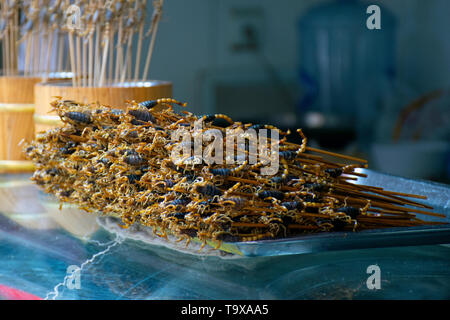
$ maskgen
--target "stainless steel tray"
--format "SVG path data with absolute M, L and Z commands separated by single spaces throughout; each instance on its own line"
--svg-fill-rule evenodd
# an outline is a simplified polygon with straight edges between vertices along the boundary
M 234 251 L 246 256 L 272 256 L 309 253 L 338 250 L 374 248 L 401 246 L 411 246 L 450 243 L 450 224 L 446 225 L 426 226 L 403 228 L 392 228 L 354 232 L 340 232 L 316 234 L 286 239 L 234 243 Z M 365 169 L 359 171 L 367 174 L 367 178 L 359 178 L 356 183 L 381 187 L 387 190 L 428 196 L 426 200 L 416 201 L 433 206 L 433 212 L 447 215 L 445 219 L 428 216 L 419 216 L 425 221 L 445 221 L 450 223 L 450 187 L 447 185 L 428 181 L 408 179 L 385 174 Z

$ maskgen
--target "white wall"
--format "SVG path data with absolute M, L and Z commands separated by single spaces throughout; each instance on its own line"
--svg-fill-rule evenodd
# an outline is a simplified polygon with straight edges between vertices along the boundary
M 197 106 L 202 103 L 198 85 L 205 72 L 212 70 L 239 68 L 244 66 L 248 68 L 260 68 L 254 61 L 253 57 L 245 53 L 234 55 L 229 53 L 227 45 L 223 40 L 226 36 L 227 23 L 229 23 L 229 8 L 234 7 L 261 6 L 264 11 L 266 23 L 263 36 L 266 44 L 264 47 L 265 53 L 271 63 L 280 68 L 296 68 L 298 60 L 298 44 L 296 23 L 302 10 L 315 1 L 311 0 L 306 1 L 286 0 L 276 1 L 264 0 L 165 0 L 164 16 L 161 22 L 150 71 L 151 78 L 170 80 L 174 82 L 174 96 L 180 99 L 190 101 L 192 106 Z
M 397 65 L 399 78 L 409 83 L 421 93 L 431 91 L 443 87 L 450 88 L 450 1 L 446 0 L 382 0 L 377 2 L 379 2 L 394 13 L 398 20 L 397 47 Z M 368 3 L 373 3 L 370 1 L 364 1 Z
M 191 106 L 196 106 L 195 112 L 202 112 L 205 108 L 202 104 L 202 89 L 199 85 L 206 72 L 219 72 L 224 69 L 249 68 L 260 68 L 255 62 L 254 58 L 245 54 L 235 55 L 230 53 L 226 42 L 229 19 L 229 8 L 239 6 L 244 7 L 262 6 L 264 13 L 264 53 L 275 67 L 282 70 L 298 68 L 298 44 L 297 21 L 307 8 L 323 1 L 315 0 L 300 1 L 294 0 L 166 0 L 163 19 L 161 23 L 150 71 L 151 78 L 174 81 L 174 97 L 191 102 Z M 445 86 L 450 88 L 450 6 L 449 0 L 392 0 L 370 1 L 363 0 L 368 4 L 379 3 L 393 12 L 398 18 L 397 57 L 398 77 L 421 93 Z

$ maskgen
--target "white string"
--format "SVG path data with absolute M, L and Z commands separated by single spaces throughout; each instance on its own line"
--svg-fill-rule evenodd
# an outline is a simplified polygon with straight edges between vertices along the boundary
M 104 255 L 109 252 L 112 248 L 119 244 L 123 242 L 124 238 L 123 238 L 118 235 L 116 235 L 116 239 L 103 250 L 95 254 L 89 259 L 82 263 L 79 269 L 75 269 L 73 272 L 66 275 L 61 283 L 57 284 L 54 288 L 52 292 L 50 292 L 46 295 L 45 300 L 49 300 L 51 296 L 52 295 L 53 295 L 52 300 L 55 300 L 59 295 L 59 289 L 61 286 L 65 286 L 68 280 L 73 278 L 75 272 L 81 272 L 86 266 L 87 265 L 93 263 L 96 258 L 100 256 Z

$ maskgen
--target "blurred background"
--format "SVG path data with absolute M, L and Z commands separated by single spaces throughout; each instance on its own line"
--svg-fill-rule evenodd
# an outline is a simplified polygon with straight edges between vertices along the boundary
M 448 183 L 450 179 L 449 143 L 450 139 L 450 39 L 448 35 L 450 28 L 450 0 L 386 0 L 382 1 L 348 0 L 283 0 L 277 1 L 257 0 L 169 0 L 166 1 L 150 72 L 151 78 L 174 81 L 174 97 L 189 102 L 189 107 L 196 113 L 227 113 L 236 120 L 274 124 L 282 128 L 303 128 L 309 138 L 310 145 L 369 158 L 369 168 L 398 175 L 435 180 Z M 367 13 L 367 8 L 374 4 L 379 6 L 380 29 L 368 29 L 366 23 L 374 12 Z

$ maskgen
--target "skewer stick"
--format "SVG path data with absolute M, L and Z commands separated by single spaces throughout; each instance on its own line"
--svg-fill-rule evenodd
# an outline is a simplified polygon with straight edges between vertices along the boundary
M 31 52 L 30 59 L 29 72 L 30 74 L 34 74 L 34 56 L 37 56 L 32 53 L 37 51 L 35 51 L 35 44 L 36 40 L 34 34 L 36 32 L 32 31 L 30 33 L 30 39 L 31 43 L 30 54 Z
M 149 46 L 149 50 L 146 61 L 142 78 L 143 82 L 144 81 L 147 79 L 148 73 L 149 68 L 152 55 L 156 37 L 157 29 L 158 31 L 158 26 L 159 18 L 157 18 L 158 20 L 152 33 L 151 41 Z
M 123 23 L 122 19 L 120 19 L 119 24 L 119 26 L 117 38 L 117 50 L 116 55 L 115 74 L 115 82 L 118 83 L 119 79 L 119 75 L 122 57 L 122 41 Z
M 399 218 L 405 219 L 409 219 L 416 216 L 414 215 L 416 214 L 402 212 L 402 211 L 391 210 L 385 209 L 380 209 L 372 208 L 372 207 L 368 209 L 367 212 L 370 212 L 379 213 L 384 216 L 389 217 L 395 216 L 394 218 L 400 219 Z
M 400 196 L 405 197 L 423 199 L 427 199 L 427 197 L 425 196 L 417 195 L 402 193 L 391 191 L 384 190 L 381 188 L 369 186 L 351 184 L 353 183 L 344 182 L 345 185 L 349 185 L 353 188 L 355 188 L 369 192 L 372 192 L 384 195 L 384 196 L 395 199 L 399 199 L 406 202 L 410 205 L 418 206 L 429 209 L 433 209 L 434 208 L 428 205 L 419 203 L 408 199 L 400 198 Z
M 76 79 L 75 62 L 74 50 L 73 37 L 73 31 L 70 31 L 68 34 L 69 50 L 70 62 L 72 75 L 72 84 L 75 88 L 76 85 L 76 82 L 75 77 Z
M 88 47 L 89 51 L 88 56 L 88 86 L 91 87 L 93 86 L 93 55 L 94 57 L 93 48 L 93 34 L 90 34 L 88 40 Z
M 14 50 L 15 49 L 14 36 L 14 19 L 11 23 L 9 30 L 10 36 L 10 46 L 11 50 L 10 65 L 10 74 L 15 74 L 15 59 L 16 61 L 17 57 Z
M 6 52 L 6 63 L 4 67 L 5 71 L 6 71 L 6 75 L 9 75 L 10 69 L 9 64 L 10 66 L 10 57 L 9 38 L 9 25 L 7 25 L 6 28 L 5 32 L 5 36 L 3 44 L 4 44 Z
M 153 51 L 159 24 L 159 23 L 161 16 L 161 12 L 158 12 L 155 18 L 154 24 L 152 26 L 152 35 L 150 43 L 147 57 L 144 69 L 144 71 L 142 79 L 144 81 L 147 79 L 148 73 L 149 68 Z M 161 10 L 164 0 L 160 0 L 158 9 L 156 10 Z
M 38 61 L 39 61 L 38 69 L 38 73 L 40 74 L 44 72 L 46 69 L 46 64 L 45 66 L 46 61 L 45 56 L 46 48 L 46 44 L 48 47 L 48 33 L 45 31 L 47 30 L 43 30 L 39 39 L 40 48 L 39 57 Z
M 28 33 L 25 38 L 26 44 L 25 58 L 24 67 L 24 72 L 25 76 L 27 76 L 29 72 L 30 55 L 31 47 L 30 34 Z
M 325 154 L 336 157 L 340 158 L 354 161 L 362 163 L 368 163 L 368 161 L 364 159 L 354 157 L 340 154 L 323 150 L 310 147 L 309 148 L 307 145 L 306 150 L 313 152 Z
M 408 212 L 413 212 L 431 216 L 440 217 L 445 218 L 446 216 L 442 214 L 435 213 L 416 209 L 414 208 L 402 207 L 381 202 L 377 201 L 372 201 L 371 204 L 376 207 L 385 208 L 401 211 Z M 367 201 L 346 196 L 335 194 L 332 196 L 344 200 L 351 201 L 357 203 L 365 205 Z
M 373 194 L 369 194 L 347 187 L 346 186 L 337 184 L 339 185 L 334 185 L 335 190 L 336 189 L 341 190 L 348 192 L 350 194 L 354 193 L 352 194 L 359 196 L 369 199 L 377 199 L 381 201 L 386 201 L 403 205 L 407 205 L 407 204 L 416 206 L 421 207 L 428 207 L 429 209 L 433 209 L 428 206 L 425 206 L 419 203 L 416 203 L 410 200 L 394 197 L 389 198 L 384 196 Z
M 82 86 L 85 87 L 86 87 L 87 83 L 86 81 L 87 81 L 87 47 L 86 40 L 84 39 L 82 39 Z
M 140 64 L 141 52 L 142 48 L 143 32 L 144 25 L 143 21 L 140 25 L 139 30 L 138 41 L 136 57 L 136 61 L 134 73 L 134 81 L 136 81 L 137 83 L 139 76 Z
M 381 191 L 375 191 L 378 192 L 383 193 L 387 195 L 392 195 L 406 197 L 413 198 L 422 199 L 426 200 L 427 198 L 426 196 L 413 194 L 404 193 L 400 192 L 396 192 L 392 191 L 384 190 L 381 188 L 380 187 Z M 370 190 L 371 189 L 375 189 L 375 187 L 363 186 L 364 185 L 359 185 L 357 186 L 365 187 Z
M 49 39 L 48 47 L 48 51 L 46 65 L 46 69 L 43 80 L 45 83 L 48 79 L 49 74 L 50 72 L 50 67 L 51 61 L 50 61 L 52 54 L 53 42 L 54 34 L 52 33 Z
M 95 45 L 95 53 L 94 72 L 94 83 L 98 83 L 99 76 L 100 70 L 99 71 L 100 59 L 100 39 L 101 35 L 100 30 L 100 26 L 98 25 L 97 24 L 95 34 L 96 32 Z
M 76 77 L 77 81 L 76 79 L 77 86 L 81 86 L 81 79 L 82 75 L 81 64 L 81 55 L 80 40 L 80 36 L 78 35 L 76 35 L 76 73 L 77 73 Z
M 262 228 L 267 227 L 270 225 L 259 223 L 254 223 L 236 222 L 232 222 L 231 225 L 231 227 L 249 227 Z
M 114 30 L 113 28 L 110 32 L 110 36 L 109 45 L 110 46 L 109 51 L 108 71 L 108 84 L 112 85 L 113 83 L 113 72 L 114 52 Z
M 35 49 L 34 47 L 33 64 L 33 75 L 35 75 L 38 73 L 39 67 L 39 54 L 38 54 L 40 51 L 40 39 L 38 31 L 34 31 L 36 32 L 33 32 L 34 36 L 34 43 Z
M 431 209 L 433 209 L 433 207 L 407 199 L 402 198 L 396 195 L 396 192 L 387 191 L 382 189 L 375 189 L 375 190 L 363 185 L 356 185 L 349 183 L 344 183 L 344 185 L 347 185 L 352 187 L 350 188 L 355 188 L 359 190 L 362 190 L 367 192 L 371 192 L 383 195 L 386 197 L 399 200 L 406 202 L 411 205 L 420 206 L 424 208 Z M 427 197 L 423 196 L 417 196 L 419 197 L 414 197 L 412 198 L 427 199 Z
M 19 55 L 19 45 L 18 40 L 20 35 L 19 30 L 19 23 L 20 25 L 19 17 L 19 13 L 17 9 L 15 12 L 15 35 L 14 40 L 15 56 L 18 57 Z M 15 66 L 16 74 L 18 71 L 18 59 L 15 59 Z
M 127 45 L 127 47 L 125 57 L 125 63 L 122 69 L 122 72 L 120 82 L 123 83 L 124 83 L 126 75 L 127 72 L 130 67 L 131 61 L 130 62 L 131 49 L 133 34 L 131 33 L 128 38 Z
M 10 48 L 8 52 L 9 54 L 9 58 L 8 73 L 11 75 L 13 71 L 13 61 L 14 57 L 13 54 L 12 35 L 12 30 L 13 24 L 11 20 L 9 23 L 9 26 L 7 30 L 8 37 L 7 39 L 9 48 Z
M 108 56 L 109 42 L 109 26 L 107 25 L 106 29 L 106 33 L 104 36 L 103 50 L 103 54 L 101 70 L 100 78 L 99 82 L 99 86 L 103 86 L 104 79 L 105 75 L 106 65 Z
M 127 58 L 127 71 L 126 80 L 131 80 L 132 78 L 132 54 L 131 51 Z M 132 36 L 133 38 L 133 35 Z
M 6 59 L 6 53 L 5 46 L 3 44 L 4 40 L 3 38 L 1 39 L 2 45 L 2 70 L 3 68 L 2 72 L 5 73 L 5 69 L 6 61 L 5 63 Z
M 383 191 L 384 189 L 380 187 L 370 186 L 363 185 L 350 183 L 348 182 L 344 182 L 344 183 L 349 185 L 353 187 L 364 189 L 370 191 L 376 192 Z
M 2 45 L 1 44 L 2 56 L 2 70 L 1 70 L 4 75 L 5 71 L 3 70 L 5 65 L 5 49 L 3 44 L 4 40 L 3 36 L 5 35 L 1 34 L 0 35 L 0 41 Z M 0 17 L 3 17 L 4 15 L 4 7 L 2 6 L 0 6 Z
M 287 226 L 290 229 L 300 229 L 311 230 L 315 230 L 319 228 L 317 226 L 309 225 L 293 224 L 291 224 Z
M 64 58 L 65 55 L 63 54 L 64 46 L 65 48 L 64 38 L 62 34 L 58 32 L 57 38 L 58 40 L 58 57 L 57 55 L 58 62 L 57 67 L 57 71 L 65 71 Z

